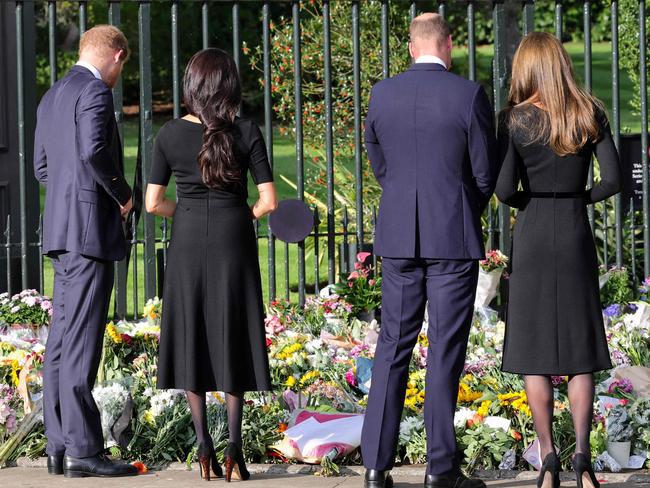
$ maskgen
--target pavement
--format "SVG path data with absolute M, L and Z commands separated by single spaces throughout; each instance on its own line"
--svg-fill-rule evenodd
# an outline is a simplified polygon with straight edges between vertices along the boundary
M 43 460 L 18 459 L 17 466 L 0 470 L 0 488 L 78 488 L 124 487 L 143 488 L 186 488 L 200 486 L 206 486 L 199 476 L 197 465 L 193 465 L 192 470 L 188 470 L 185 464 L 175 463 L 161 471 L 153 471 L 145 475 L 129 478 L 96 478 L 66 479 L 62 476 L 51 476 L 47 474 Z M 319 467 L 304 465 L 249 465 L 249 470 L 252 474 L 251 479 L 245 482 L 245 488 L 363 488 L 363 468 L 356 466 L 342 468 L 340 476 L 326 477 L 316 475 Z M 536 486 L 536 473 L 529 471 L 524 472 L 506 471 L 475 472 L 475 476 L 485 479 L 487 486 L 504 487 L 528 487 L 532 488 Z M 597 473 L 598 478 L 603 488 L 629 487 L 633 488 L 650 487 L 650 471 L 633 471 L 624 473 Z M 425 466 L 404 466 L 396 468 L 392 471 L 396 488 L 422 487 Z M 577 487 L 573 473 L 562 473 L 562 487 Z M 209 486 L 218 486 L 226 481 L 222 479 L 211 481 Z M 233 481 L 233 488 L 236 488 L 239 481 Z

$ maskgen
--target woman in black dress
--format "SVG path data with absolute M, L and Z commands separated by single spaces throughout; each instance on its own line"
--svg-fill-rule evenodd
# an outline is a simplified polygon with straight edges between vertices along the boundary
M 236 116 L 241 99 L 240 83 L 234 59 L 219 49 L 206 49 L 194 55 L 187 66 L 183 81 L 183 95 L 188 116 L 167 122 L 160 130 L 155 141 L 152 168 L 146 195 L 147 212 L 174 219 L 164 284 L 162 321 L 157 383 L 159 389 L 177 388 L 186 390 L 199 445 L 198 453 L 202 478 L 210 480 L 210 468 L 218 478 L 222 473 L 216 459 L 206 419 L 206 391 L 225 391 L 229 430 L 229 443 L 225 454 L 226 480 L 230 481 L 232 471 L 242 479 L 248 478 L 242 455 L 241 426 L 244 391 L 271 390 L 264 326 L 264 315 L 260 275 L 253 221 L 273 211 L 278 204 L 265 145 L 260 130 L 253 122 Z M 259 191 L 259 199 L 250 209 L 247 203 L 247 174 L 249 170 Z M 176 179 L 178 203 L 165 198 L 165 192 L 172 173 Z
M 569 397 L 576 437 L 576 446 L 573 462 L 580 487 L 599 487 L 591 468 L 589 440 L 593 414 L 594 389 L 593 372 L 611 368 L 599 295 L 597 255 L 587 215 L 586 206 L 610 197 L 619 191 L 621 178 L 618 158 L 604 110 L 601 104 L 575 83 L 569 56 L 556 38 L 547 33 L 532 33 L 522 40 L 513 60 L 509 107 L 500 115 L 499 132 L 500 155 L 503 163 L 496 190 L 497 198 L 518 210 L 511 254 L 511 272 L 502 370 L 524 375 L 526 390 L 540 444 L 540 454 L 544 462 L 537 485 L 546 487 L 558 487 L 560 463 L 553 446 L 552 427 L 554 403 L 551 375 L 569 375 Z M 600 183 L 585 191 L 592 154 L 596 156 L 600 169 Z

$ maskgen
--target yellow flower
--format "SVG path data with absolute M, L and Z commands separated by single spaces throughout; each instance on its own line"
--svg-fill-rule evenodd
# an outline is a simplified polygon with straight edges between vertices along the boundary
M 286 381 L 286 383 L 285 383 L 287 387 L 291 388 L 296 385 L 296 381 L 295 377 L 291 376 L 289 376 Z
M 146 318 L 150 318 L 155 320 L 157 318 L 157 314 L 155 310 L 155 305 L 152 303 L 145 305 L 143 312 L 143 316 Z
M 302 349 L 302 343 L 294 343 L 286 346 L 282 349 L 276 354 L 276 358 L 282 360 L 286 360 L 294 354 Z
M 458 403 L 471 403 L 475 401 L 484 395 L 480 392 L 473 391 L 467 384 L 461 382 L 459 385 L 458 399 Z
M 313 370 L 306 373 L 301 377 L 300 381 L 300 385 L 303 386 L 307 385 L 310 382 L 319 377 L 320 377 L 320 372 L 316 370 Z
M 113 341 L 115 344 L 119 344 L 122 342 L 122 338 L 120 333 L 117 330 L 114 325 L 112 321 L 107 325 L 106 331 L 109 336 Z
M 14 360 L 11 364 L 12 367 L 11 376 L 12 381 L 15 386 L 18 386 L 19 380 L 19 375 L 20 365 L 18 361 Z
M 428 337 L 424 334 L 420 334 L 418 337 L 418 343 L 423 347 L 428 347 Z
M 478 409 L 477 413 L 483 417 L 485 417 L 488 415 L 490 407 L 493 401 L 489 400 L 485 400 L 487 401 L 483 401 Z
M 531 416 L 531 411 L 529 405 L 528 407 L 526 392 L 524 390 L 517 392 L 512 392 L 504 394 L 498 395 L 498 399 L 501 404 L 506 406 L 510 405 L 513 409 L 525 414 L 527 416 Z
M 473 382 L 474 378 L 475 377 L 471 374 L 466 374 L 462 379 L 461 381 L 466 383 L 470 383 Z
M 225 405 L 225 401 L 219 393 L 215 392 L 211 392 L 211 396 L 219 403 L 223 405 L 224 403 Z
M 155 421 L 155 417 L 151 411 L 152 410 L 146 410 L 143 415 L 143 421 L 148 424 L 150 425 L 154 425 Z
M 4 357 L 2 362 L 7 365 L 12 365 L 15 360 L 20 364 L 24 361 L 28 353 L 26 350 L 19 349 L 15 349 Z

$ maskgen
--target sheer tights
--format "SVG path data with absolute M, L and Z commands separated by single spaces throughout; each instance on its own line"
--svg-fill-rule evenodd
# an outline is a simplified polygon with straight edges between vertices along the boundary
M 213 448 L 213 441 L 209 433 L 206 406 L 206 392 L 196 392 L 187 390 L 186 395 L 188 401 L 197 438 L 197 443 L 207 445 Z M 226 405 L 228 418 L 229 438 L 229 442 L 235 443 L 240 447 L 242 443 L 241 430 L 244 394 L 240 392 L 226 393 Z
M 552 428 L 554 404 L 553 386 L 550 376 L 532 375 L 525 375 L 524 380 L 527 397 L 533 416 L 535 429 L 539 440 L 541 459 L 553 451 L 553 432 Z M 568 389 L 569 399 L 576 438 L 576 445 L 575 452 L 589 455 L 590 449 L 589 441 L 593 416 L 594 386 L 593 375 L 589 373 L 569 377 Z

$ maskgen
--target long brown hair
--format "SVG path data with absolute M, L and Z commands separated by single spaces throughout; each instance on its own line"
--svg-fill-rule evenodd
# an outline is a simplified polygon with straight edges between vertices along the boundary
M 597 141 L 599 128 L 596 116 L 596 109 L 604 110 L 602 104 L 576 83 L 570 57 L 558 39 L 548 33 L 534 32 L 524 37 L 516 51 L 513 59 L 512 74 L 509 96 L 509 106 L 514 107 L 542 104 L 547 116 L 540 118 L 540 122 L 534 126 L 530 127 L 530 117 L 512 110 L 508 122 L 511 130 L 523 129 L 531 135 L 531 141 L 541 141 L 549 144 L 556 154 L 563 156 L 576 153 L 589 141 Z
M 237 67 L 232 57 L 224 51 L 214 48 L 209 48 L 198 52 L 190 60 L 186 68 L 183 80 L 183 99 L 189 113 L 199 118 L 204 126 L 203 144 L 198 157 L 203 183 L 210 188 L 219 188 L 238 181 L 240 177 L 240 171 L 235 153 L 233 133 L 235 119 L 241 99 L 241 90 Z

